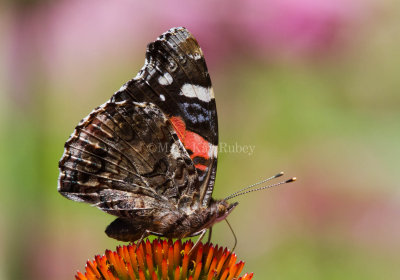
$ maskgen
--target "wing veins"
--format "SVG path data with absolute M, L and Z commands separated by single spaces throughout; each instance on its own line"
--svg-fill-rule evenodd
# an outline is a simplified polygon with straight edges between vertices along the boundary
M 100 141 L 114 149 L 116 151 L 128 160 L 128 162 L 130 162 L 135 169 L 136 171 L 137 169 L 137 168 L 134 162 L 132 162 L 132 160 L 121 151 L 115 147 L 111 145 L 110 145 L 105 141 L 99 137 L 96 136 L 90 132 L 87 131 L 81 128 L 79 128 L 80 130 L 95 138 Z M 142 182 L 147 186 L 148 186 L 148 182 L 144 181 L 142 176 L 139 176 Z
M 86 150 L 78 148 L 79 147 L 69 145 L 70 150 L 71 148 L 81 152 L 92 156 L 105 161 L 129 173 L 130 174 L 134 175 L 137 177 L 142 177 L 136 173 L 131 171 L 131 170 L 125 168 L 121 165 L 119 165 L 109 160 L 105 157 L 102 157 Z

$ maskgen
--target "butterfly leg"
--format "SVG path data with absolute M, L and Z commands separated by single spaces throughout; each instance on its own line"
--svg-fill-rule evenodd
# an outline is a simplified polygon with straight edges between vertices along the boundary
M 210 243 L 212 234 L 212 227 L 210 227 L 209 230 L 208 238 L 207 243 Z
M 236 247 L 237 243 L 237 238 L 233 230 L 233 229 L 227 219 L 225 219 L 225 220 L 229 227 L 234 237 L 235 243 L 234 241 L 234 245 L 231 251 L 233 252 Z
M 208 229 L 204 229 L 200 232 L 200 236 L 194 245 L 189 252 L 189 255 L 197 248 L 204 236 L 207 230 Z
M 136 244 L 140 244 L 143 240 L 145 238 L 150 235 L 149 231 L 147 230 L 145 230 L 140 238 L 137 242 Z
M 138 244 L 140 244 L 144 239 L 145 238 L 149 236 L 149 235 L 153 235 L 161 237 L 165 236 L 161 233 L 154 232 L 149 230 L 145 230 L 140 238 L 137 243 Z

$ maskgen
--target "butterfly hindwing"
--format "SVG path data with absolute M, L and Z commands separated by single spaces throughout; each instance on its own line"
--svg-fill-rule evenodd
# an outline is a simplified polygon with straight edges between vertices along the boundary
M 195 201 L 199 194 L 194 192 L 192 197 L 186 197 L 187 189 L 193 189 L 197 180 L 197 175 L 192 161 L 184 148 L 170 122 L 159 108 L 153 104 L 125 101 L 106 103 L 95 110 L 77 126 L 74 132 L 66 143 L 64 154 L 59 164 L 60 169 L 59 192 L 70 199 L 90 203 L 111 214 L 119 216 L 135 216 L 139 210 L 170 207 L 170 204 L 179 205 L 180 201 L 187 200 Z

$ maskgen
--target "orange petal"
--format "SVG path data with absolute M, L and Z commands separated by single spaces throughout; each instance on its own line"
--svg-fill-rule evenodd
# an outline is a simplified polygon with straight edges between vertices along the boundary
M 86 275 L 84 275 L 80 272 L 78 270 L 76 277 L 75 275 L 76 280 L 89 280 L 84 276 Z
M 162 278 L 163 280 L 167 280 L 168 278 L 168 266 L 167 261 L 168 260 L 164 259 L 162 261 Z
M 202 267 L 202 263 L 200 262 L 196 264 L 196 266 L 194 275 L 193 279 L 194 277 L 194 280 L 198 280 L 199 277 L 201 272 Z
M 146 261 L 148 269 L 150 275 L 152 275 L 154 271 L 154 267 L 152 257 L 148 254 L 146 254 Z
M 181 275 L 181 279 L 185 279 L 186 276 L 188 271 L 189 257 L 189 256 L 185 254 L 183 258 L 182 265 Z
M 179 280 L 180 276 L 180 267 L 178 266 L 176 266 L 174 274 L 174 280 Z

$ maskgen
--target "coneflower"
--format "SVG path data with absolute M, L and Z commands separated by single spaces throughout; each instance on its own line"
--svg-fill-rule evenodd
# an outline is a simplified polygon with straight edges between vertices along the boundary
M 230 280 L 234 279 L 243 280 L 249 280 L 253 278 L 253 273 L 243 275 L 239 277 L 244 265 L 242 261 L 237 262 L 237 256 L 226 248 L 215 246 L 209 243 L 204 244 L 200 243 L 198 247 L 192 252 L 193 242 L 189 240 L 183 243 L 180 239 L 176 241 L 156 239 L 152 242 L 147 240 L 140 243 L 126 246 L 118 246 L 115 251 L 107 250 L 103 256 L 98 255 L 92 260 L 87 260 L 85 273 L 78 272 L 75 277 L 78 280 L 88 280 L 101 279 L 112 280 L 116 279 L 125 280 L 145 280 L 149 279 L 153 280 L 157 279 L 170 280 L 182 280 L 186 279 L 193 280 L 213 279 Z

